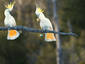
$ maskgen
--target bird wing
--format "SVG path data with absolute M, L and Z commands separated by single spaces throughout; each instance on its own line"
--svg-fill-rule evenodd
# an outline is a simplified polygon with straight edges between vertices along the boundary
M 50 20 L 48 18 L 44 18 L 40 20 L 40 27 L 44 30 L 53 30 L 52 24 Z
M 13 16 L 7 16 L 9 17 L 5 17 L 4 23 L 6 26 L 10 26 L 11 27 L 16 26 L 16 22 Z
M 13 16 L 11 16 L 10 21 L 12 26 L 16 26 L 16 22 Z

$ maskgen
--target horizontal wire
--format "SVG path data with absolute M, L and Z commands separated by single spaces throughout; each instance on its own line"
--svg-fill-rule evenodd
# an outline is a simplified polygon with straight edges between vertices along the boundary
M 0 27 L 0 30 L 11 30 L 12 29 L 25 31 L 37 33 L 53 33 L 63 35 L 68 35 L 75 36 L 79 36 L 77 34 L 70 32 L 71 33 L 59 32 L 47 30 L 41 30 L 32 28 L 21 26 L 17 26 L 15 27 Z

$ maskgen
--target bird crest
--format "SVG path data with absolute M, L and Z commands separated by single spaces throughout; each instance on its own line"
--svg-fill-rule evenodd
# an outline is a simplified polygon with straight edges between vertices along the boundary
M 12 2 L 7 5 L 5 5 L 6 9 L 7 7 L 8 9 L 13 7 L 15 3 L 15 2 L 16 1 Z
M 40 8 L 37 8 L 38 12 L 43 12 L 45 11 Z

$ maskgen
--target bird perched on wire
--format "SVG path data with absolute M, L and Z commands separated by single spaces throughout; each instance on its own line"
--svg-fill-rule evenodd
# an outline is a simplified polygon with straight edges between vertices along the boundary
M 37 18 L 38 22 L 40 19 L 40 26 L 42 30 L 53 30 L 52 24 L 48 18 L 46 18 L 43 12 L 44 12 L 41 8 L 37 7 L 39 8 L 36 8 L 35 14 L 37 15 L 38 19 Z M 45 33 L 45 41 L 49 42 L 54 41 L 56 41 L 56 39 L 53 33 Z M 41 35 L 42 37 L 42 34 Z
M 5 26 L 8 27 L 12 27 L 16 26 L 16 22 L 14 18 L 10 13 L 13 9 L 15 2 L 12 2 L 5 6 L 6 8 L 4 12 L 5 17 L 4 22 Z M 20 33 L 16 30 L 8 30 L 7 40 L 14 40 L 19 37 Z

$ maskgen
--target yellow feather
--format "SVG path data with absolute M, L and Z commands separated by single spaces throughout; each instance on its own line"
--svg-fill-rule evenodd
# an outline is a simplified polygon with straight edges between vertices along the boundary
M 45 11 L 40 8 L 38 8 L 38 12 L 43 12 Z
M 7 8 L 12 8 L 14 6 L 15 2 L 16 1 L 12 2 L 9 4 L 4 6 Z

